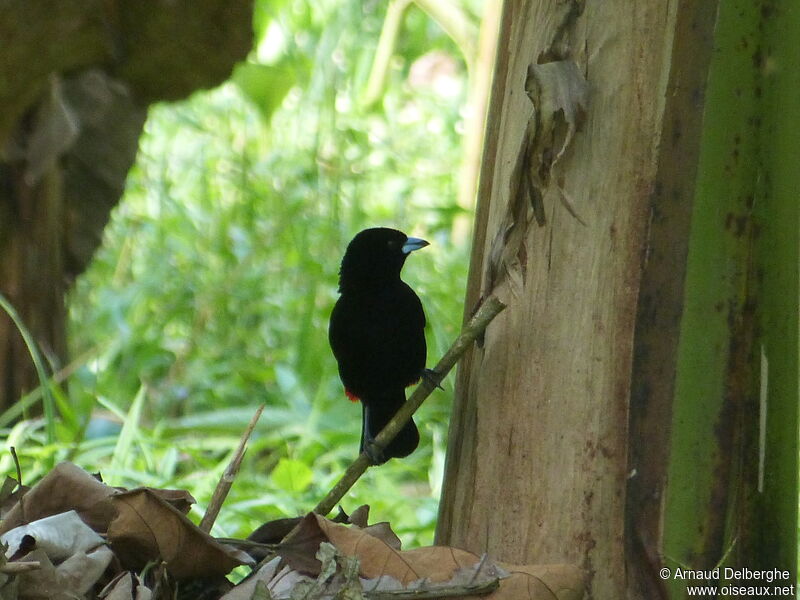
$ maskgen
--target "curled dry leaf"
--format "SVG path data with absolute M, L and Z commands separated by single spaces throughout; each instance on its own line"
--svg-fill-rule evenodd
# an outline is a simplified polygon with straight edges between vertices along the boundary
M 196 500 L 188 491 L 180 489 L 168 489 L 146 488 L 154 494 L 162 499 L 184 514 L 188 514 L 193 504 L 196 504 Z
M 142 568 L 147 561 L 160 559 L 166 562 L 168 571 L 177 579 L 220 576 L 225 575 L 237 566 L 254 563 L 248 555 L 229 546 L 219 543 L 186 518 L 184 514 L 149 489 L 144 488 L 114 495 L 111 501 L 118 514 L 108 527 L 108 541 L 125 567 L 134 570 Z
M 368 522 L 370 506 L 365 504 L 358 507 L 351 513 L 347 519 L 349 523 L 362 528 L 368 528 Z M 341 522 L 336 519 L 332 519 L 336 522 Z
M 85 594 L 97 581 L 103 573 L 111 560 L 112 554 L 108 547 L 102 546 L 90 552 L 77 552 L 56 567 L 43 550 L 35 550 L 26 556 L 26 560 L 39 561 L 41 568 L 20 574 L 18 580 L 19 600 L 32 599 L 72 600 Z
M 110 582 L 105 587 L 99 594 L 99 598 L 103 600 L 150 600 L 152 596 L 152 591 L 147 587 L 139 576 L 129 571 L 122 572 Z
M 117 493 L 115 489 L 106 485 L 72 463 L 65 462 L 58 465 L 31 488 L 9 512 L 0 525 L 0 534 L 7 532 L 16 527 L 50 516 L 71 510 L 75 510 L 84 522 L 97 532 L 105 532 L 114 515 L 114 509 L 108 501 L 109 497 Z
M 392 529 L 390 523 L 384 521 L 367 526 L 362 528 L 364 532 L 382 541 L 394 550 L 401 550 L 401 541 Z
M 10 510 L 15 506 L 23 495 L 31 489 L 26 486 L 21 486 L 17 480 L 7 475 L 0 489 L 0 519 L 5 519 Z
M 278 553 L 296 570 L 317 575 L 320 571 L 320 564 L 315 555 L 321 543 L 327 541 L 334 545 L 342 555 L 358 557 L 360 564 L 360 575 L 368 579 L 373 579 L 388 575 L 405 585 L 424 578 L 432 582 L 448 581 L 458 569 L 472 566 L 480 560 L 472 553 L 449 547 L 433 547 L 402 551 L 397 550 L 384 541 L 362 529 L 336 524 L 321 516 L 312 513 L 305 517 L 296 535 L 289 544 L 290 548 L 281 548 Z
M 50 516 L 71 510 L 75 510 L 84 522 L 96 532 L 104 533 L 116 514 L 110 498 L 125 489 L 111 487 L 72 463 L 62 462 L 46 475 L 11 507 L 0 525 L 0 535 L 16 527 Z M 187 513 L 195 500 L 188 491 L 176 489 L 151 489 L 152 493 L 160 497 L 183 513 Z
M 220 600 L 251 600 L 256 592 L 259 582 L 265 586 L 274 579 L 281 559 L 280 557 L 276 557 L 263 565 L 249 577 L 224 595 Z
M 247 538 L 247 540 L 263 544 L 276 544 L 283 540 L 301 520 L 301 516 L 300 517 L 286 518 L 277 519 L 264 523 L 252 532 Z
M 322 564 L 318 559 L 318 549 L 326 542 L 332 544 L 340 555 L 357 558 L 363 591 L 380 592 L 398 591 L 402 589 L 430 592 L 445 591 L 449 594 L 460 592 L 463 598 L 501 600 L 580 600 L 585 592 L 585 571 L 570 565 L 510 566 L 495 564 L 485 556 L 481 558 L 470 552 L 448 547 L 426 547 L 403 551 L 396 550 L 380 539 L 359 528 L 349 527 L 334 523 L 318 515 L 310 514 L 304 518 L 288 554 L 282 549 L 278 552 L 294 570 L 319 576 Z M 273 580 L 269 582 L 269 587 L 278 599 L 287 588 Z M 281 572 L 284 582 L 306 581 L 300 576 L 291 577 L 291 573 Z M 499 587 L 486 596 L 486 591 L 495 585 Z M 484 595 L 468 595 L 482 589 Z
M 0 536 L 0 541 L 7 545 L 6 556 L 11 557 L 17 554 L 24 541 L 30 543 L 25 537 L 32 538 L 34 547 L 43 550 L 51 561 L 57 562 L 68 558 L 79 552 L 86 552 L 104 543 L 103 539 L 93 530 L 85 524 L 74 510 L 47 517 L 13 529 Z
M 384 575 L 390 575 L 405 585 L 419 579 L 425 578 L 432 582 L 448 581 L 458 569 L 471 566 L 480 559 L 473 554 L 459 549 L 446 547 L 428 547 L 402 551 L 396 550 L 381 540 L 364 531 L 332 523 L 318 515 L 314 515 L 318 525 L 329 541 L 343 554 L 349 556 L 357 556 L 361 562 L 361 576 L 368 578 L 375 578 Z

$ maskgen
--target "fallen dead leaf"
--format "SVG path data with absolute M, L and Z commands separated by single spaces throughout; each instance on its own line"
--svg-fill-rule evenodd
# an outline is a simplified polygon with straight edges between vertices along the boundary
M 438 590 L 450 592 L 460 588 L 464 590 L 462 598 L 500 600 L 579 600 L 584 594 L 586 573 L 571 565 L 505 566 L 460 549 L 448 547 L 428 547 L 399 551 L 380 539 L 359 528 L 337 524 L 318 515 L 310 514 L 304 518 L 288 553 L 282 549 L 278 552 L 295 571 L 320 576 L 319 548 L 327 541 L 331 543 L 342 556 L 358 558 L 363 591 L 384 592 L 401 590 L 434 593 Z M 469 595 L 470 591 L 498 584 L 497 589 L 488 595 Z M 268 587 L 274 592 L 287 589 L 271 581 Z M 310 584 L 301 578 L 293 578 L 293 582 L 304 581 L 303 585 Z M 283 571 L 282 576 L 287 579 L 291 574 Z
M 218 542 L 202 531 L 180 511 L 147 488 L 142 488 L 114 495 L 111 500 L 118 514 L 108 527 L 108 540 L 112 548 L 126 568 L 139 571 L 147 561 L 160 559 L 166 562 L 168 571 L 177 579 L 223 576 L 237 566 L 254 563 L 252 559 L 245 553 Z
M 108 502 L 108 498 L 119 492 L 113 488 L 106 485 L 72 463 L 64 462 L 58 465 L 31 488 L 9 512 L 0 525 L 0 535 L 16 527 L 47 517 L 74 509 L 86 524 L 97 532 L 105 532 L 115 513 L 112 505 Z
M 26 486 L 21 486 L 17 480 L 7 475 L 0 489 L 0 519 L 5 519 L 8 513 L 24 494 L 28 492 L 30 488 Z
M 22 573 L 17 578 L 19 600 L 37 600 L 41 599 L 56 600 L 73 600 L 82 596 L 92 587 L 105 570 L 112 558 L 112 553 L 107 547 L 102 546 L 89 553 L 78 552 L 56 567 L 43 550 L 35 550 L 24 557 L 28 561 L 37 561 L 41 564 L 39 569 Z
M 103 538 L 85 524 L 74 510 L 39 519 L 29 524 L 14 528 L 0 537 L 0 541 L 7 545 L 6 556 L 11 557 L 18 553 L 23 543 L 30 543 L 25 537 L 32 538 L 35 548 L 43 550 L 51 561 L 57 562 L 68 558 L 79 552 L 86 552 L 104 543 Z
M 281 558 L 276 557 L 266 563 L 249 577 L 224 595 L 220 600 L 251 600 L 257 592 L 257 587 L 261 584 L 266 587 L 275 577 Z
M 370 579 L 387 573 L 405 585 L 417 579 L 426 578 L 433 582 L 447 581 L 457 569 L 475 564 L 480 559 L 476 555 L 459 549 L 446 547 L 431 547 L 419 548 L 406 551 L 398 551 L 374 536 L 364 531 L 332 523 L 318 515 L 314 515 L 318 525 L 327 538 L 345 555 L 358 557 L 361 562 L 361 575 Z
M 151 492 L 165 501 L 184 514 L 188 514 L 191 509 L 191 506 L 197 502 L 195 498 L 186 490 L 178 489 L 160 489 L 147 487 Z
M 152 591 L 144 585 L 141 577 L 129 571 L 125 571 L 116 577 L 100 592 L 99 597 L 104 600 L 149 600 L 152 596 Z

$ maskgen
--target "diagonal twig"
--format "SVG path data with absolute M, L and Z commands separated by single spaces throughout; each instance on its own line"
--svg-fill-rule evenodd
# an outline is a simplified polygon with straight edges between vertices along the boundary
M 239 444 L 233 457 L 220 478 L 214 491 L 208 507 L 200 523 L 199 527 L 204 533 L 209 533 L 231 488 L 239 469 L 246 449 L 246 445 L 253 430 L 266 405 L 262 404 L 257 410 L 241 437 Z

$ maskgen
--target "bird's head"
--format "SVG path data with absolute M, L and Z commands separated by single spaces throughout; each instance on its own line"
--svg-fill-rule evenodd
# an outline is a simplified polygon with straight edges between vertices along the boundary
M 341 264 L 339 287 L 341 292 L 353 285 L 361 287 L 371 287 L 383 285 L 399 278 L 403 264 L 410 253 L 430 244 L 419 238 L 409 237 L 404 233 L 394 229 L 381 227 L 366 229 L 358 233 L 349 244 Z

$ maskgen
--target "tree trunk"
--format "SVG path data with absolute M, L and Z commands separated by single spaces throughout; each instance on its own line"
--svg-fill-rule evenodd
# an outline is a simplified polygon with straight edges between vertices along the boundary
M 4 214 L 0 228 L 2 235 L 3 259 L 0 263 L 0 279 L 3 283 L 2 291 L 16 306 L 21 317 L 33 334 L 46 357 L 63 357 L 66 351 L 64 328 L 64 271 L 62 243 L 49 243 L 49 240 L 62 240 L 63 211 L 61 201 L 61 174 L 53 171 L 34 185 L 25 184 L 22 170 L 6 167 L 0 177 L 6 182 L 1 191 L 0 206 L 13 207 Z M 37 378 L 33 362 L 21 336 L 6 314 L 0 316 L 0 339 L 4 343 L 0 349 L 0 381 L 3 385 L 0 398 L 17 398 L 21 389 L 30 389 Z
M 54 367 L 66 358 L 64 294 L 71 280 L 85 268 L 99 243 L 110 212 L 121 196 L 127 172 L 133 162 L 149 102 L 179 99 L 200 88 L 218 84 L 228 77 L 234 64 L 245 57 L 251 45 L 252 0 L 162 0 L 146 3 L 57 0 L 12 0 L 0 9 L 0 130 L 0 287 Z M 0 412 L 39 384 L 28 350 L 7 315 L 0 311 Z
M 505 2 L 478 194 L 475 237 L 466 302 L 468 313 L 481 296 L 496 292 L 509 307 L 488 329 L 484 343 L 461 362 L 436 541 L 484 552 L 513 563 L 571 562 L 588 570 L 591 598 L 682 597 L 685 584 L 658 576 L 662 566 L 708 568 L 718 565 L 738 535 L 765 521 L 764 504 L 779 503 L 789 526 L 771 567 L 795 570 L 790 544 L 796 544 L 796 483 L 780 495 L 760 496 L 753 479 L 753 448 L 758 446 L 758 367 L 759 303 L 757 221 L 754 226 L 753 199 L 759 195 L 757 98 L 765 50 L 757 33 L 771 15 L 751 3 L 724 2 L 717 24 L 717 2 L 706 0 L 583 3 L 548 0 L 522 0 Z M 789 291 L 793 313 L 781 312 L 793 348 L 797 341 L 797 207 L 773 198 L 780 222 L 765 213 L 793 270 Z M 789 421 L 773 425 L 792 449 L 773 465 L 796 481 L 796 355 L 794 367 L 779 368 L 782 385 L 791 387 L 770 409 Z M 577 85 L 565 76 L 572 61 L 588 82 L 586 115 L 581 125 Z M 525 89 L 530 65 L 555 66 L 560 76 Z M 741 544 L 728 563 L 753 568 L 756 555 Z M 543 202 L 546 225 L 536 226 L 534 205 Z M 562 104 L 553 118 L 552 96 Z

